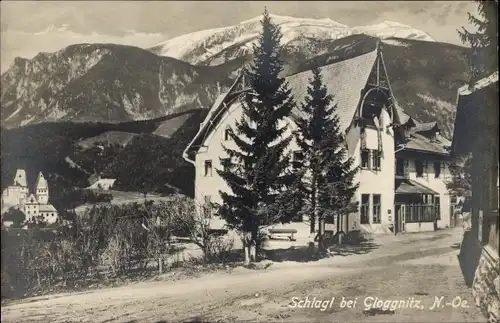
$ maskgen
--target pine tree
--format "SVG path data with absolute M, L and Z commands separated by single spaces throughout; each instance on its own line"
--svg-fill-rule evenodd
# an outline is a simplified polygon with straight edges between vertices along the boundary
M 475 0 L 478 4 L 478 10 L 480 17 L 476 17 L 468 12 L 468 21 L 478 28 L 476 33 L 471 32 L 462 27 L 462 31 L 458 31 L 460 37 L 463 43 L 471 45 L 472 52 L 469 58 L 470 62 L 471 81 L 473 82 L 478 79 L 492 73 L 498 69 L 498 0 Z
M 239 149 L 223 148 L 229 158 L 225 168 L 217 171 L 233 192 L 220 192 L 223 202 L 219 209 L 219 215 L 226 220 L 229 226 L 244 234 L 245 259 L 248 263 L 248 252 L 255 259 L 259 229 L 263 226 L 287 220 L 296 213 L 296 209 L 300 206 L 293 197 L 293 186 L 297 185 L 296 176 L 290 169 L 290 156 L 286 152 L 292 136 L 285 137 L 287 126 L 284 122 L 295 104 L 285 79 L 279 75 L 283 68 L 283 64 L 279 56 L 281 35 L 279 27 L 273 24 L 267 10 L 263 13 L 262 30 L 258 42 L 254 47 L 254 57 L 253 64 L 243 72 L 251 90 L 241 100 L 243 112 L 242 118 L 236 123 L 235 130 L 229 135 Z
M 335 112 L 337 105 L 332 106 L 333 97 L 327 93 L 327 88 L 323 83 L 319 67 L 312 69 L 313 76 L 308 87 L 305 101 L 300 107 L 301 115 L 297 120 L 296 140 L 304 155 L 303 167 L 308 170 L 308 175 L 303 177 L 302 193 L 306 201 L 311 220 L 311 233 L 315 232 L 316 218 L 319 219 L 318 228 L 320 249 L 324 249 L 323 241 L 325 217 L 332 215 L 338 217 L 346 212 L 351 204 L 351 200 L 357 189 L 358 185 L 353 183 L 357 168 L 353 167 L 354 159 L 348 158 L 343 135 L 339 127 L 339 119 Z

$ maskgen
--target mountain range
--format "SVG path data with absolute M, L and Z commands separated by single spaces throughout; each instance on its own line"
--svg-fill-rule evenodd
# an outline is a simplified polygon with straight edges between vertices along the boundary
M 261 17 L 259 16 L 235 25 L 221 28 L 204 30 L 183 35 L 173 38 L 154 46 L 150 50 L 159 55 L 173 57 L 197 65 L 218 65 L 228 60 L 237 58 L 252 53 L 252 45 L 256 43 L 261 27 Z M 362 34 L 383 39 L 390 38 L 400 38 L 427 41 L 435 41 L 432 37 L 423 31 L 415 29 L 410 26 L 391 21 L 385 21 L 379 24 L 352 28 L 329 19 L 320 19 L 300 18 L 284 16 L 270 15 L 274 23 L 280 26 L 282 35 L 281 44 L 288 52 L 299 51 L 310 57 L 323 53 L 309 47 L 309 43 L 317 41 L 335 40 L 353 35 Z M 232 55 L 227 57 L 227 50 L 232 48 Z
M 163 122 L 154 133 L 146 136 L 113 130 L 99 135 L 90 134 L 80 138 L 83 146 L 91 146 L 93 142 L 104 138 L 116 140 L 128 145 L 106 169 L 109 174 L 118 178 L 117 182 L 129 188 L 134 185 L 126 181 L 132 166 L 152 170 L 161 166 L 171 170 L 180 166 L 182 149 L 196 132 L 200 122 L 219 94 L 227 89 L 237 75 L 242 66 L 252 59 L 252 45 L 256 40 L 260 27 L 259 16 L 234 26 L 197 32 L 173 38 L 147 49 L 113 44 L 74 44 L 54 53 L 41 53 L 32 59 L 16 58 L 11 66 L 1 77 L 1 124 L 4 129 L 23 129 L 32 124 L 47 124 L 50 128 L 54 122 L 122 122 L 152 119 L 181 112 L 193 112 Z M 400 106 L 410 115 L 420 122 L 438 121 L 445 136 L 451 137 L 455 113 L 456 90 L 468 80 L 467 52 L 469 48 L 434 41 L 429 34 L 402 24 L 388 21 L 377 25 L 349 28 L 330 19 L 313 19 L 272 16 L 273 21 L 281 26 L 283 37 L 284 76 L 310 69 L 314 65 L 324 65 L 372 51 L 381 39 L 384 58 L 394 94 Z M 16 150 L 19 155 L 27 154 L 21 144 Z M 145 160 L 145 155 L 165 162 L 161 163 Z M 163 144 L 152 145 L 155 139 Z M 165 158 L 158 154 L 177 156 Z M 155 146 L 155 152 L 150 151 L 149 146 Z M 8 155 L 2 146 L 2 156 Z M 58 152 L 63 156 L 73 152 Z M 120 164 L 125 158 L 130 161 Z

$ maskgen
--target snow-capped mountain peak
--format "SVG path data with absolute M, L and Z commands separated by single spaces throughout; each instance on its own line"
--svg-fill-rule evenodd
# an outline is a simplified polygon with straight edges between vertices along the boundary
M 408 25 L 402 24 L 401 23 L 387 20 L 380 23 L 371 25 L 361 26 L 351 28 L 353 34 L 364 34 L 376 37 L 382 38 L 382 39 L 395 37 L 396 38 L 402 38 L 419 40 L 426 41 L 435 41 L 431 36 L 423 31 L 414 28 Z
M 262 16 L 257 16 L 232 26 L 198 31 L 172 38 L 149 49 L 154 53 L 175 58 L 186 61 L 192 64 L 205 64 L 228 48 L 238 47 L 240 54 L 249 53 L 261 29 Z M 329 18 L 318 19 L 293 17 L 276 15 L 270 15 L 273 22 L 279 25 L 283 34 L 282 45 L 302 43 L 307 46 L 303 39 L 328 40 L 334 40 L 356 34 L 364 34 L 384 39 L 394 37 L 430 41 L 434 41 L 428 34 L 422 31 L 400 23 L 391 21 L 384 21 L 377 24 L 350 28 Z

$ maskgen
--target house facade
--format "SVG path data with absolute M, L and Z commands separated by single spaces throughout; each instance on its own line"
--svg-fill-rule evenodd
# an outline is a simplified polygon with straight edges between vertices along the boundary
M 26 177 L 26 172 L 19 168 L 16 172 L 14 179 L 13 184 L 8 186 L 2 193 L 2 213 L 13 207 L 22 211 L 25 215 L 27 221 L 31 221 L 42 218 L 46 223 L 55 223 L 58 217 L 58 213 L 54 206 L 49 203 L 49 190 L 47 181 L 40 171 L 38 175 L 32 192 L 29 190 Z
M 333 230 L 337 228 L 344 231 L 360 229 L 377 232 L 434 230 L 440 227 L 449 226 L 449 201 L 444 180 L 447 169 L 448 155 L 444 147 L 447 143 L 438 133 L 438 126 L 430 128 L 427 124 L 419 124 L 405 114 L 394 99 L 384 63 L 381 45 L 374 50 L 352 58 L 339 61 L 320 68 L 325 85 L 337 105 L 336 113 L 339 118 L 341 131 L 345 132 L 345 142 L 349 155 L 354 157 L 356 165 L 361 168 L 355 180 L 360 184 L 355 198 L 359 206 L 358 211 L 342 218 L 342 223 L 327 223 Z M 229 135 L 236 121 L 241 119 L 243 111 L 239 100 L 248 90 L 241 74 L 228 91 L 218 97 L 196 135 L 182 154 L 184 159 L 195 166 L 195 199 L 198 207 L 210 202 L 222 203 L 219 191 L 229 192 L 229 188 L 215 170 L 224 167 L 224 147 L 236 148 Z M 287 81 L 297 104 L 302 104 L 313 72 L 306 71 L 287 77 Z M 411 169 L 413 160 L 422 161 L 431 166 L 440 161 L 437 177 L 428 167 L 423 175 Z M 288 125 L 287 136 L 296 128 L 295 119 L 301 112 L 294 108 L 290 117 L 285 121 Z M 292 162 L 300 161 L 301 153 L 297 144 L 293 139 L 288 148 L 292 154 Z M 400 178 L 396 175 L 397 162 L 400 158 L 406 162 Z M 288 225 L 309 232 L 308 224 L 295 223 Z M 224 221 L 214 220 L 214 226 L 222 226 Z M 436 206 L 441 212 L 436 220 Z M 397 228 L 398 216 L 403 218 Z M 425 212 L 431 213 L 427 217 L 419 213 Z M 405 221 L 404 216 L 414 222 Z M 308 221 L 306 216 L 302 221 Z
M 499 141 L 498 106 L 499 102 L 498 81 L 498 71 L 470 85 L 466 85 L 458 90 L 457 111 L 454 130 L 455 132 L 452 147 L 452 154 L 456 157 L 472 154 L 471 184 L 472 188 L 471 205 L 471 227 L 464 237 L 460 253 L 460 262 L 466 281 L 472 281 L 472 290 L 476 303 L 489 318 L 491 322 L 498 322 L 500 318 L 500 272 L 499 245 L 500 219 L 498 211 L 499 207 Z M 467 277 L 471 272 L 474 277 Z

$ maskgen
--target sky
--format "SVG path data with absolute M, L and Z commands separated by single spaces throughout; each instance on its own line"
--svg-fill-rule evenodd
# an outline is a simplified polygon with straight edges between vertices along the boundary
M 477 5 L 472 1 L 284 1 L 117 1 L 0 1 L 1 25 L 1 50 L 0 55 L 1 69 L 3 73 L 16 57 L 33 58 L 38 52 L 53 52 L 75 43 L 114 43 L 131 45 L 147 48 L 173 37 L 200 30 L 228 26 L 261 15 L 265 6 L 271 14 L 307 18 L 328 18 L 351 27 L 379 23 L 387 19 L 408 25 L 426 32 L 438 41 L 462 45 L 456 30 L 463 26 L 471 30 L 476 30 L 468 23 L 467 12 L 477 14 Z

